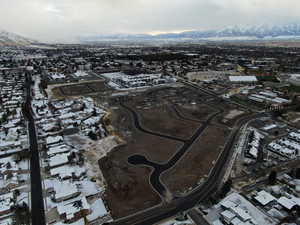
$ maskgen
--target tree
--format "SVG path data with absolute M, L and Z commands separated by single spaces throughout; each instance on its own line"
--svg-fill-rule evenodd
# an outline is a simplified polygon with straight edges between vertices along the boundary
M 274 185 L 276 182 L 277 176 L 277 172 L 274 170 L 273 169 L 270 173 L 269 178 L 268 176 L 268 181 L 269 185 Z
M 300 179 L 300 168 L 297 168 L 295 172 L 295 175 L 296 179 Z
M 20 194 L 20 190 L 19 189 L 15 189 L 13 192 L 13 195 L 16 200 L 17 196 L 21 195 Z
M 15 206 L 14 211 L 15 209 L 14 221 L 13 225 L 29 225 L 30 223 L 30 213 L 28 205 L 24 202 L 22 203 L 24 204 Z
M 227 193 L 231 190 L 232 184 L 232 180 L 230 179 L 228 179 L 224 184 L 221 189 L 220 194 L 222 198 L 226 196 Z
M 97 136 L 94 132 L 90 131 L 88 134 L 88 135 L 90 138 L 91 139 L 95 141 L 97 140 Z

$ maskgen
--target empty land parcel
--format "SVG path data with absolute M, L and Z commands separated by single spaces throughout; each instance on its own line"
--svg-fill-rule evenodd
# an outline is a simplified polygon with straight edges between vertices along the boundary
M 150 162 L 166 170 L 161 175 L 161 180 L 167 189 L 174 194 L 185 190 L 196 185 L 203 177 L 208 174 L 223 148 L 231 128 L 218 122 L 232 106 L 226 103 L 212 102 L 211 97 L 199 92 L 195 89 L 183 86 L 175 88 L 162 88 L 118 98 L 114 101 L 112 114 L 110 120 L 116 131 L 128 143 L 113 150 L 104 158 L 99 161 L 99 165 L 102 170 L 108 186 L 106 198 L 114 218 L 119 218 L 158 204 L 164 196 L 159 196 L 157 191 L 148 178 L 154 169 L 148 166 L 130 164 L 127 159 L 134 155 L 143 155 Z M 177 152 L 184 152 L 178 159 L 174 160 Z

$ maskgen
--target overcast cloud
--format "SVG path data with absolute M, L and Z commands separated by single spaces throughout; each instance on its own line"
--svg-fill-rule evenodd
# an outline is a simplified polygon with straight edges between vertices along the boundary
M 62 40 L 70 39 L 77 36 L 84 35 L 102 34 L 123 33 L 143 33 L 172 32 L 188 30 L 200 30 L 220 28 L 230 25 L 241 25 L 274 24 L 300 21 L 300 0 L 1 0 L 0 7 L 0 28 L 36 39 L 44 41 Z

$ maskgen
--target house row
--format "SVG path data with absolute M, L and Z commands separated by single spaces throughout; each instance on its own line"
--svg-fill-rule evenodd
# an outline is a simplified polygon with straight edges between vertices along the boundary
M 83 149 L 79 149 L 65 141 L 64 131 L 70 129 L 76 129 L 76 133 L 84 136 L 88 132 L 92 131 L 102 133 L 101 129 L 95 127 L 101 127 L 100 120 L 105 112 L 101 109 L 95 106 L 92 99 L 87 98 L 53 101 L 44 100 L 42 88 L 36 88 L 36 96 L 35 100 L 43 104 L 34 105 L 47 112 L 43 115 L 37 115 L 37 127 L 40 141 L 43 145 L 42 154 L 42 166 L 46 172 L 43 178 L 43 185 L 46 196 L 46 216 L 48 224 L 62 224 L 79 223 L 83 219 L 91 223 L 97 221 L 101 220 L 105 221 L 111 218 L 101 197 L 103 193 L 104 189 L 96 185 L 87 174 L 87 169 L 84 164 Z M 34 80 L 39 83 L 39 78 Z
M 290 132 L 288 136 L 288 137 L 279 139 L 271 142 L 267 147 L 267 149 L 271 151 L 279 154 L 288 158 L 292 159 L 300 156 L 300 142 L 299 138 L 298 138 L 300 134 L 298 130 L 297 132 Z

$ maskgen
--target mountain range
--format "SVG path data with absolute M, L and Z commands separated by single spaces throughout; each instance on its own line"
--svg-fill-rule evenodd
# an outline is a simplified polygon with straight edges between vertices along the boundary
M 278 25 L 270 25 L 248 26 L 230 26 L 222 29 L 199 31 L 190 31 L 178 33 L 166 33 L 154 35 L 146 34 L 124 34 L 102 35 L 94 35 L 86 36 L 82 35 L 71 42 L 88 43 L 107 41 L 159 41 L 170 40 L 179 41 L 186 40 L 184 41 L 193 40 L 210 40 L 214 41 L 223 40 L 278 40 L 282 39 L 291 40 L 300 40 L 300 23 L 290 23 L 292 24 Z M 10 46 L 8 45 L 21 46 L 35 44 L 37 41 L 9 32 L 0 29 L 0 46 Z
M 251 40 L 274 39 L 300 39 L 300 24 L 292 23 L 293 24 L 279 25 L 271 25 L 249 26 L 232 26 L 226 27 L 222 29 L 217 30 L 195 31 L 190 31 L 178 33 L 165 33 L 156 35 L 144 34 L 126 34 L 104 35 L 83 36 L 78 39 L 82 42 L 90 42 L 108 40 L 127 40 L 131 41 L 138 40 L 149 40 L 149 41 L 173 39 L 174 40 L 178 40 L 182 39 L 187 40 L 189 39 L 194 40 L 235 40 Z
M 4 30 L 0 30 L 0 46 L 20 46 L 29 45 L 33 43 L 36 43 L 36 41 L 30 39 L 14 33 L 8 32 Z

